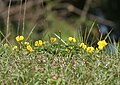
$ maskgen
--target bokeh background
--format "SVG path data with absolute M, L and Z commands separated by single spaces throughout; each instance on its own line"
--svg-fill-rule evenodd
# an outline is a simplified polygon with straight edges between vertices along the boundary
M 34 41 L 38 39 L 47 39 L 55 33 L 59 35 L 64 39 L 67 39 L 69 36 L 78 37 L 82 35 L 83 36 L 83 40 L 85 40 L 86 37 L 90 30 L 92 25 L 94 24 L 94 25 L 90 34 L 90 36 L 88 39 L 88 43 L 92 41 L 93 41 L 93 44 L 99 39 L 101 34 L 100 35 L 99 28 L 99 23 L 107 26 L 110 28 L 114 28 L 115 30 L 115 35 L 117 30 L 118 38 L 119 38 L 120 31 L 119 27 L 120 23 L 120 10 L 119 12 L 120 6 L 120 0 L 0 0 L 0 33 L 1 41 L 4 42 L 5 42 L 6 38 L 12 42 L 14 42 L 15 36 L 18 35 L 23 35 L 26 37 L 31 33 L 32 33 L 30 38 Z M 102 16 L 101 14 L 102 12 Z M 115 23 L 115 27 L 114 25 Z

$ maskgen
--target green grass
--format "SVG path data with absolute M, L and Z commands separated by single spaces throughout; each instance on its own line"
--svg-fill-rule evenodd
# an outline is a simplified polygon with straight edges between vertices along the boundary
M 3 85 L 119 85 L 120 83 L 120 56 L 119 52 L 117 55 L 112 54 L 108 54 L 105 49 L 99 52 L 100 53 L 92 52 L 94 53 L 89 53 L 78 46 L 80 42 L 72 43 L 74 42 L 70 42 L 66 43 L 69 45 L 65 45 L 61 40 L 57 39 L 57 42 L 55 42 L 51 43 L 48 39 L 48 41 L 46 41 L 45 45 L 39 47 L 35 47 L 33 42 L 30 43 L 34 51 L 32 52 L 27 51 L 26 47 L 22 44 L 21 44 L 19 49 L 15 50 L 12 50 L 14 45 L 10 45 L 7 47 L 0 45 L 0 84 Z M 70 52 L 66 52 L 66 48 L 69 48 Z M 70 50 L 71 45 L 75 47 L 71 49 Z M 19 48 L 19 43 L 18 46 Z
M 90 53 L 85 50 L 87 49 L 83 50 L 79 45 L 82 41 L 83 42 L 89 46 L 94 44 L 91 43 L 94 43 L 95 39 L 90 38 L 90 34 L 92 34 L 92 30 L 94 27 L 95 22 L 87 20 L 83 23 L 86 23 L 84 28 L 82 25 L 81 17 L 68 19 L 66 20 L 63 19 L 55 13 L 51 11 L 53 5 L 55 5 L 55 4 L 57 0 L 55 2 L 51 3 L 47 6 L 47 10 L 40 16 L 45 18 L 42 23 L 31 23 L 29 21 L 25 20 L 25 25 L 22 29 L 20 34 L 24 34 L 25 39 L 23 41 L 17 42 L 13 39 L 17 33 L 14 31 L 18 31 L 21 29 L 11 30 L 14 27 L 10 26 L 9 17 L 9 13 L 10 9 L 8 9 L 8 14 L 7 23 L 6 34 L 0 31 L 0 34 L 5 38 L 1 41 L 0 46 L 0 85 L 120 85 L 120 53 L 120 48 L 116 49 L 119 51 L 114 54 L 112 54 L 108 51 L 106 47 L 102 50 L 97 53 L 96 51 Z M 36 39 L 41 39 L 46 42 L 45 44 L 39 47 L 35 47 L 34 44 Z M 26 41 L 29 41 L 31 47 L 32 47 L 33 51 L 29 53 L 29 51 L 23 43 Z M 68 41 L 68 37 L 72 35 L 76 38 L 77 42 L 73 43 L 73 42 Z M 50 42 L 50 36 L 58 38 L 56 42 Z M 39 29 L 43 27 L 45 31 L 41 33 L 36 33 L 38 29 Z M 18 45 L 18 49 L 13 49 L 14 45 Z M 10 45 L 6 46 L 4 45 L 4 42 L 6 42 Z M 90 40 L 89 39 L 92 41 L 87 44 L 87 42 Z M 83 32 L 85 27 L 86 28 L 85 32 Z M 37 28 L 38 24 L 41 26 Z M 52 33 L 57 33 L 58 35 L 54 34 Z M 67 47 L 68 51 L 65 51 Z M 18 28 L 20 28 L 19 25 Z

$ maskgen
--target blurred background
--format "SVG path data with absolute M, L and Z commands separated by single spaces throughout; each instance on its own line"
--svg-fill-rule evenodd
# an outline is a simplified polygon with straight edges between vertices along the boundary
M 119 41 L 120 33 L 120 27 L 119 29 L 120 21 L 120 10 L 119 12 L 120 6 L 120 0 L 0 0 L 0 38 L 3 43 L 7 40 L 8 40 L 13 43 L 16 35 L 24 35 L 26 38 L 31 32 L 32 34 L 30 38 L 34 41 L 38 39 L 48 39 L 50 35 L 51 36 L 54 36 L 51 34 L 55 33 L 62 37 L 63 39 L 67 39 L 70 36 L 77 37 L 83 36 L 81 39 L 89 44 L 90 43 L 95 44 L 96 40 L 97 42 L 100 37 L 102 33 L 103 37 L 104 38 L 110 31 L 110 37 L 114 42 L 114 39 L 117 43 Z M 86 36 L 90 34 L 89 38 Z

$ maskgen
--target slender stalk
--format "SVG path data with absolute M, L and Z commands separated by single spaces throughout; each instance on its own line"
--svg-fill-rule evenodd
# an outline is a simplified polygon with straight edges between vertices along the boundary
M 25 23 L 26 10 L 26 6 L 27 0 L 25 0 L 24 10 L 23 21 L 23 26 L 22 35 L 24 35 Z
M 95 24 L 95 20 L 90 28 L 89 32 L 87 36 L 86 41 L 87 42 L 91 32 L 92 32 L 92 30 Z
M 5 38 L 0 42 L 1 45 L 6 39 L 6 43 L 9 43 L 10 45 L 10 43 L 7 38 L 11 35 L 10 33 L 6 35 L 8 36 L 5 36 L 0 30 L 0 34 Z
M 36 27 L 38 25 L 36 24 L 35 23 L 34 27 L 33 27 L 28 35 L 28 36 L 25 41 L 27 41 Z
M 10 17 L 9 19 L 10 12 L 11 0 L 10 0 L 9 4 L 8 9 L 7 22 L 7 27 L 6 32 L 6 36 L 7 37 L 9 29 L 9 21 Z M 6 43 L 8 41 L 7 38 L 6 39 Z
M 19 35 L 20 31 L 20 24 L 21 18 L 20 16 L 19 19 L 18 24 L 17 31 L 17 35 Z M 20 7 L 19 16 L 22 14 L 21 12 L 22 8 L 22 0 L 21 0 L 20 5 Z
M 61 38 L 61 37 L 54 33 L 55 36 L 59 39 L 66 45 L 68 44 L 62 39 Z

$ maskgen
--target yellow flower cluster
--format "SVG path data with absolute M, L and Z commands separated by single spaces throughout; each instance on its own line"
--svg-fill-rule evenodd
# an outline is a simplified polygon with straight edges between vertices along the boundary
M 82 42 L 82 44 L 81 42 L 79 46 L 83 49 L 85 50 L 87 48 L 87 52 L 91 53 L 95 51 L 97 53 L 100 51 L 98 50 L 102 50 L 107 44 L 108 43 L 104 40 L 100 41 L 96 44 L 98 44 L 98 48 L 95 49 L 95 48 L 91 46 L 92 47 L 88 47 Z
M 94 51 L 94 47 L 90 46 L 92 47 L 87 47 L 87 52 L 92 53 Z
M 11 49 L 14 50 L 15 50 L 19 47 L 17 46 L 15 46 Z
M 70 50 L 68 48 L 64 49 L 69 53 L 70 53 Z
M 68 39 L 70 42 L 74 42 L 75 44 L 76 40 L 76 39 L 72 37 L 69 37 Z
M 16 39 L 17 42 L 24 40 L 24 36 L 17 36 Z
M 55 42 L 57 39 L 52 37 L 53 38 L 50 38 L 51 43 L 52 42 Z
M 27 50 L 30 52 L 34 51 L 33 50 L 30 44 L 28 43 L 30 42 L 24 42 L 24 46 L 25 45 Z M 23 41 L 24 40 L 24 36 L 17 36 L 16 39 L 17 42 Z M 13 49 L 14 50 L 18 48 L 17 46 L 14 46 Z M 21 43 L 20 42 L 20 44 L 21 44 Z
M 95 50 L 94 47 L 90 46 L 91 47 L 87 47 L 87 45 L 85 45 L 82 41 L 82 44 L 81 42 L 79 46 L 83 49 L 88 51 L 87 52 L 91 53 Z
M 105 40 L 101 40 L 103 41 L 100 41 L 96 44 L 98 44 L 98 49 L 101 50 L 107 45 L 107 42 Z
M 43 45 L 45 43 L 41 40 L 37 40 L 39 41 L 35 41 L 35 46 L 38 47 Z
M 27 46 L 30 45 L 29 42 L 25 42 L 23 43 Z
M 30 44 L 28 43 L 30 42 L 24 42 L 24 44 L 25 44 L 28 51 L 30 52 L 34 51 L 33 50 Z
M 29 45 L 27 45 L 27 50 L 30 52 L 34 51 L 33 50 L 31 46 Z
M 65 49 L 66 51 L 66 52 L 70 53 L 71 50 L 74 49 L 74 46 L 71 46 Z
M 97 43 L 98 44 L 98 48 L 95 49 L 94 47 L 90 46 L 87 47 L 87 45 L 83 43 L 83 42 L 79 44 L 79 47 L 85 50 L 89 53 L 97 52 L 95 53 L 97 53 L 104 48 L 107 44 L 108 43 L 104 40 L 102 40 Z M 32 47 L 29 42 L 24 42 L 24 44 L 25 45 L 27 50 L 30 52 L 34 51 L 33 50 Z M 34 43 L 36 47 L 37 47 L 41 46 L 45 44 L 46 43 L 41 40 L 37 40 L 39 41 L 35 41 L 35 43 Z M 17 42 L 19 42 L 23 41 L 24 40 L 24 36 L 17 36 L 16 39 Z M 69 47 L 65 49 L 68 53 L 70 53 L 72 49 L 76 48 L 73 46 L 69 46 Z M 70 42 L 74 42 L 75 44 L 76 40 L 76 39 L 72 37 L 70 37 L 68 39 Z M 50 40 L 50 42 L 56 42 L 57 39 L 53 37 L 51 37 Z M 4 43 L 4 47 L 8 47 L 8 46 L 7 42 L 5 45 Z M 16 49 L 19 47 L 16 46 L 12 49 Z M 20 48 L 22 45 L 21 44 L 23 44 L 23 43 L 20 43 L 20 44 Z M 67 46 L 69 45 L 67 44 L 66 44 Z
M 79 46 L 85 50 L 87 47 L 84 43 L 81 43 Z

